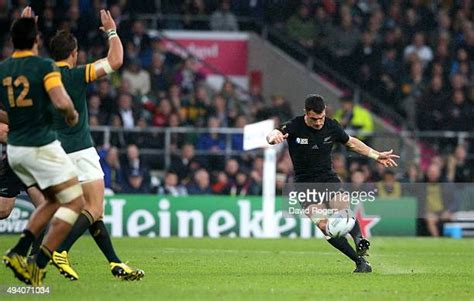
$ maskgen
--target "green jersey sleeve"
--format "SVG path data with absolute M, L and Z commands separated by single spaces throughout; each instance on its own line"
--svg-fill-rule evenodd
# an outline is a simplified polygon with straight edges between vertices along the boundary
M 40 70 L 42 74 L 44 86 L 45 90 L 48 91 L 55 87 L 63 85 L 61 79 L 61 75 L 57 66 L 56 65 L 53 60 L 47 59 L 43 59 L 41 63 L 41 67 Z
M 78 66 L 72 68 L 73 76 L 76 83 L 85 83 L 87 84 L 97 79 L 94 63 L 89 63 L 89 64 Z

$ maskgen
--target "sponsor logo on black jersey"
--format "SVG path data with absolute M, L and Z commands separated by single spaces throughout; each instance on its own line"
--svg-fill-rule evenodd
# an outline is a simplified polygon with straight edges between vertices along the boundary
M 296 143 L 303 145 L 308 145 L 308 142 L 309 144 L 308 138 L 301 138 L 297 137 L 296 139 Z

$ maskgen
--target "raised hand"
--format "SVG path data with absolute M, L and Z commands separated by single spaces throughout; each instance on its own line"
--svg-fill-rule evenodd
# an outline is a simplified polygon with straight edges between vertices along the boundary
M 395 163 L 395 159 L 400 158 L 400 156 L 393 153 L 393 150 L 389 150 L 391 151 L 379 152 L 379 155 L 376 161 L 380 164 L 384 165 L 386 167 L 394 167 L 398 166 L 396 162 Z
M 101 22 L 102 26 L 100 28 L 102 31 L 107 32 L 111 30 L 116 30 L 116 25 L 114 20 L 109 10 L 101 10 L 100 13 Z
M 39 21 L 38 20 L 38 16 L 35 16 L 33 11 L 31 7 L 30 6 L 26 6 L 23 10 L 21 14 L 21 18 L 35 18 L 35 22 Z

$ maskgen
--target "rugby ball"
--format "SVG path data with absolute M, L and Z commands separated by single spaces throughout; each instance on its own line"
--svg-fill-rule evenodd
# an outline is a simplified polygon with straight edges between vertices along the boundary
M 326 227 L 326 233 L 331 237 L 343 237 L 349 233 L 355 225 L 356 219 L 353 213 L 350 209 L 343 209 L 345 210 L 340 210 L 333 214 L 329 215 Z

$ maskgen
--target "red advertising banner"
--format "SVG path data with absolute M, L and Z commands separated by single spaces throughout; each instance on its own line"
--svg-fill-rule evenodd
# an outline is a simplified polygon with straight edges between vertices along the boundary
M 247 68 L 248 52 L 247 47 L 248 39 L 248 35 L 244 33 L 216 32 L 177 31 L 165 31 L 164 36 L 173 41 L 166 40 L 166 46 L 170 51 L 186 58 L 187 53 L 172 41 L 177 43 L 186 49 L 195 56 L 201 60 L 212 66 L 221 73 L 227 76 L 247 76 Z M 208 75 L 218 73 L 203 66 L 202 72 Z

